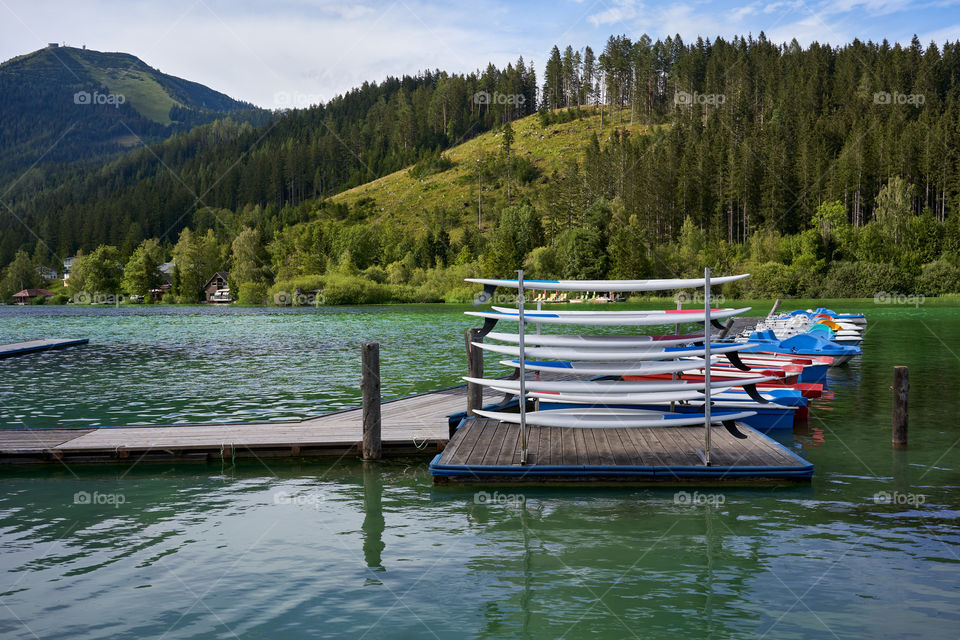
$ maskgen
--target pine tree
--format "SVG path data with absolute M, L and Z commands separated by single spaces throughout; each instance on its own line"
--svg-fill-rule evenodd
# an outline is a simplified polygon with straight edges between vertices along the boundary
M 545 70 L 543 92 L 544 106 L 548 109 L 556 109 L 562 107 L 563 79 L 563 67 L 560 52 L 558 47 L 554 45 L 551 51 Z
M 595 102 L 594 89 L 596 66 L 596 62 L 594 53 L 591 47 L 587 46 L 584 51 L 583 60 L 582 83 L 582 103 L 587 104 Z

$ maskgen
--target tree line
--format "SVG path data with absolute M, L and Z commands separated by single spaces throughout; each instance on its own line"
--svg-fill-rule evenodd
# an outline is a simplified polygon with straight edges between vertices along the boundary
M 546 61 L 539 99 L 533 66 L 523 62 L 462 77 L 433 72 L 363 87 L 324 106 L 285 115 L 268 130 L 222 122 L 199 128 L 103 169 L 96 179 L 78 170 L 73 187 L 47 190 L 18 202 L 26 217 L 40 201 L 61 215 L 48 215 L 49 238 L 73 238 L 66 247 L 113 245 L 125 260 L 150 236 L 174 256 L 167 229 L 190 229 L 219 243 L 221 267 L 234 261 L 233 239 L 248 231 L 259 235 L 247 250 L 259 269 L 249 281 L 264 289 L 314 288 L 327 275 L 357 279 L 377 296 L 401 299 L 439 299 L 464 296 L 455 279 L 465 271 L 505 275 L 523 263 L 540 276 L 637 278 L 688 274 L 708 265 L 722 271 L 749 268 L 758 274 L 748 294 L 859 295 L 918 287 L 942 293 L 960 290 L 955 276 L 960 256 L 960 42 L 923 47 L 915 37 L 909 46 L 857 41 L 839 47 L 773 43 L 760 37 L 695 41 L 612 36 L 598 56 L 590 48 L 554 47 Z M 483 130 L 508 131 L 510 120 L 540 111 L 541 126 L 599 111 L 602 122 L 584 149 L 553 173 L 531 181 L 511 198 L 492 196 L 486 226 L 478 228 L 468 212 L 448 210 L 412 211 L 407 220 L 380 219 L 377 202 L 362 200 L 350 206 L 332 203 L 325 196 L 403 166 L 413 165 L 411 176 L 446 170 L 441 150 Z M 191 180 L 192 192 L 205 194 L 201 203 L 178 184 L 174 172 L 157 170 L 153 154 Z M 511 104 L 474 96 L 481 92 L 531 96 Z M 506 145 L 494 166 L 505 172 L 516 166 Z M 630 135 L 624 123 L 647 124 L 647 133 Z M 220 178 L 214 167 L 229 160 L 238 166 Z M 66 219 L 82 226 L 65 237 Z M 9 243 L 2 241 L 9 257 L 21 244 Z M 246 152 L 257 135 L 267 142 Z

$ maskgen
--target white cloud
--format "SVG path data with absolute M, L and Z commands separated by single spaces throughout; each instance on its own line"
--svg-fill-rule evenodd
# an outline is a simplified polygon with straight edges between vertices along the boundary
M 545 50 L 543 42 L 533 43 L 532 49 L 511 47 L 509 33 L 492 25 L 478 25 L 474 9 L 451 9 L 405 1 L 373 6 L 315 2 L 295 7 L 256 6 L 248 9 L 222 8 L 212 2 L 181 0 L 172 5 L 140 3 L 118 4 L 55 3 L 50 0 L 0 5 L 0 43 L 5 59 L 39 48 L 49 41 L 65 40 L 74 47 L 83 44 L 95 50 L 129 52 L 164 72 L 201 83 L 224 93 L 268 108 L 298 106 L 330 98 L 366 82 L 437 68 L 454 72 L 471 72 L 491 62 L 501 67 L 523 55 L 527 60 Z M 524 38 L 513 41 L 531 46 Z
M 814 14 L 769 30 L 766 34 L 771 41 L 778 43 L 789 42 L 794 38 L 802 45 L 807 45 L 813 42 L 836 45 L 842 44 L 851 41 L 854 36 L 846 30 L 845 26 L 835 21 L 827 21 L 822 14 Z
M 590 15 L 587 19 L 595 27 L 607 24 L 615 24 L 628 21 L 637 17 L 638 13 L 638 7 L 635 0 L 615 0 L 612 7 L 609 7 L 603 11 Z
M 872 16 L 888 15 L 906 10 L 913 4 L 913 0 L 836 0 L 828 3 L 824 3 L 821 10 L 823 14 L 832 15 L 853 12 L 851 11 L 862 10 Z
M 954 42 L 960 39 L 960 22 L 951 26 L 936 30 L 922 33 L 918 35 L 921 43 L 925 46 L 934 41 L 939 46 L 947 41 Z

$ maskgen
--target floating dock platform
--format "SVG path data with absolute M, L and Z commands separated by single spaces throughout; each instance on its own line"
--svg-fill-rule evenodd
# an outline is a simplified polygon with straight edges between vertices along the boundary
M 747 439 L 735 438 L 721 426 L 713 427 L 711 435 L 711 466 L 703 462 L 704 428 L 680 427 L 587 429 L 528 426 L 528 455 L 526 465 L 520 465 L 520 425 L 484 418 L 468 418 L 462 422 L 442 454 L 436 456 L 429 467 L 436 483 L 497 483 L 594 482 L 683 483 L 687 482 L 748 483 L 786 481 L 809 481 L 813 473 L 813 465 L 774 440 L 743 424 L 737 424 Z
M 58 349 L 87 344 L 90 339 L 84 338 L 82 339 L 43 339 L 3 345 L 0 345 L 0 359 L 5 358 L 26 355 L 39 352 Z

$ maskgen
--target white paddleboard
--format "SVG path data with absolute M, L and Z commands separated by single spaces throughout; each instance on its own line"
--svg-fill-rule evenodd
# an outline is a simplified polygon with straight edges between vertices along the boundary
M 705 279 L 700 278 L 684 279 L 619 280 L 550 280 L 524 279 L 524 289 L 555 291 L 585 291 L 614 292 L 651 291 L 705 287 Z M 467 282 L 485 285 L 493 285 L 519 289 L 519 280 L 499 279 L 466 278 Z M 711 277 L 711 285 L 720 285 L 746 278 L 750 274 L 740 274 L 731 276 Z
M 674 315 L 681 317 L 690 314 L 704 313 L 702 308 L 682 310 L 670 309 L 610 311 L 606 310 L 536 310 L 527 308 L 524 314 L 552 314 L 560 316 L 611 317 L 623 317 L 657 315 Z M 493 311 L 506 314 L 519 314 L 519 308 L 508 307 L 490 306 Z M 728 308 L 711 308 L 711 315 L 721 312 L 731 310 Z
M 548 347 L 524 347 L 525 357 L 565 360 L 600 361 L 612 362 L 674 359 L 684 357 L 701 357 L 706 355 L 705 348 L 698 346 L 674 347 L 664 350 L 653 347 L 649 349 L 600 349 Z M 520 346 L 506 345 L 499 345 L 481 342 L 472 342 L 473 345 L 485 350 L 514 357 L 520 357 Z M 757 345 L 748 343 L 718 343 L 711 346 L 711 353 L 718 355 L 742 350 Z
M 589 394 L 555 393 L 532 391 L 527 393 L 527 397 L 548 400 L 552 402 L 570 404 L 608 405 L 633 404 L 668 404 L 672 402 L 681 402 L 689 400 L 703 399 L 703 394 L 696 390 L 685 390 L 680 391 L 649 393 L 623 394 Z
M 576 408 L 526 412 L 526 424 L 534 426 L 585 428 L 634 428 L 657 427 L 702 426 L 706 420 L 704 414 L 681 414 L 650 410 L 603 408 Z M 520 424 L 520 414 L 479 410 L 475 410 L 476 415 L 515 424 Z M 739 420 L 756 415 L 751 410 L 738 412 L 720 412 L 711 415 L 711 424 L 731 420 Z
M 525 388 L 527 392 L 577 393 L 592 394 L 612 394 L 669 392 L 687 390 L 703 391 L 707 386 L 704 381 L 673 380 L 629 381 L 616 380 L 598 381 L 563 380 L 525 380 Z M 495 379 L 482 379 L 463 376 L 464 381 L 493 388 L 506 393 L 519 393 L 520 384 L 519 380 Z M 712 382 L 710 387 L 712 392 L 750 384 L 758 384 L 778 379 L 771 376 L 758 376 L 750 379 Z
M 618 362 L 565 362 L 526 360 L 524 367 L 530 371 L 552 372 L 567 375 L 588 375 L 592 376 L 613 375 L 651 375 L 684 372 L 696 366 L 695 361 L 653 361 L 626 363 Z M 517 368 L 521 366 L 519 360 L 504 360 L 499 363 L 509 367 Z M 705 361 L 701 358 L 700 362 L 702 367 Z
M 524 320 L 531 323 L 544 324 L 599 326 L 635 326 L 664 325 L 705 322 L 705 315 L 702 309 L 679 313 L 675 312 L 638 312 L 644 315 L 632 314 L 621 315 L 617 312 L 605 313 L 601 315 L 587 313 L 579 314 L 575 312 L 564 314 L 552 311 L 532 311 L 524 313 Z M 466 311 L 466 315 L 488 319 L 519 321 L 519 313 L 484 312 Z M 738 315 L 750 310 L 750 307 L 735 309 L 723 309 L 711 312 L 711 319 L 719 320 Z
M 663 348 L 673 346 L 686 345 L 703 341 L 704 334 L 690 334 L 683 336 L 662 336 L 644 335 L 622 336 L 579 335 L 539 334 L 525 334 L 525 341 L 526 345 L 557 347 L 623 348 L 649 347 L 648 346 Z M 519 343 L 519 334 L 513 333 L 491 332 L 484 337 L 514 344 Z M 715 339 L 720 334 L 712 334 Z
M 702 393 L 695 391 L 678 391 L 676 392 L 624 394 L 580 394 L 533 392 L 528 393 L 527 397 L 565 404 L 579 404 L 612 406 L 619 405 L 666 405 L 672 402 L 687 402 L 693 406 L 704 406 L 704 397 Z M 751 400 L 747 397 L 743 399 L 718 394 L 711 397 L 711 405 L 715 407 L 732 408 L 736 409 L 765 407 L 770 408 L 786 408 L 774 403 L 761 404 Z M 701 416 L 700 423 L 704 422 Z

